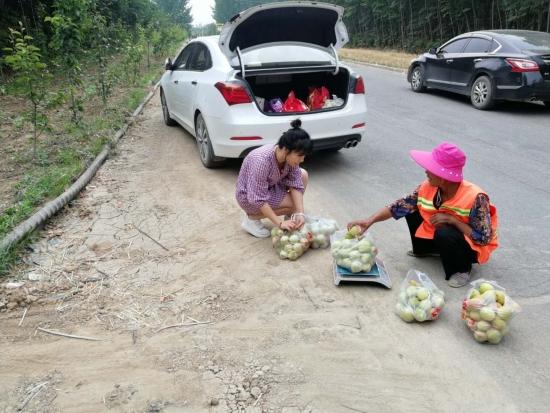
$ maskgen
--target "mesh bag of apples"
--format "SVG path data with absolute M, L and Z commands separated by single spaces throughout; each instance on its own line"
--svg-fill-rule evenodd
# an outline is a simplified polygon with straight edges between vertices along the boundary
M 405 279 L 401 284 L 398 301 L 396 305 L 396 312 L 403 321 L 410 322 L 416 321 L 421 322 L 435 320 L 437 319 L 445 304 L 444 297 L 444 292 L 437 288 L 428 275 L 417 270 L 409 270 Z
M 493 344 L 498 344 L 509 331 L 509 323 L 513 316 L 521 310 L 519 305 L 507 295 L 505 289 L 493 281 L 489 281 L 481 279 L 471 283 L 472 286 L 463 301 L 461 317 L 472 332 L 475 340 L 482 343 L 487 342 Z

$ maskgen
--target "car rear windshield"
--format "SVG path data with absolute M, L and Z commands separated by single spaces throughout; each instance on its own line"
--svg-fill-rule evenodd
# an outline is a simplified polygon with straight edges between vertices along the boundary
M 550 52 L 550 33 L 535 32 L 533 33 L 523 33 L 519 35 L 514 36 L 514 45 L 520 49 L 520 50 L 533 51 Z

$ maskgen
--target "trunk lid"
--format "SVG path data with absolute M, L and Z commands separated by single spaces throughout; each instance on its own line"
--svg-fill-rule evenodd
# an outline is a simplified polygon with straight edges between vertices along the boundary
M 260 5 L 248 9 L 238 14 L 225 24 L 220 34 L 219 41 L 219 46 L 231 63 L 236 56 L 241 62 L 241 66 L 246 66 L 246 62 L 242 61 L 241 53 L 267 46 L 286 45 L 293 45 L 324 50 L 330 56 L 336 55 L 336 51 L 348 42 L 348 33 L 342 18 L 344 9 L 342 7 L 324 3 L 310 2 L 280 2 Z M 291 60 L 287 64 L 292 65 Z

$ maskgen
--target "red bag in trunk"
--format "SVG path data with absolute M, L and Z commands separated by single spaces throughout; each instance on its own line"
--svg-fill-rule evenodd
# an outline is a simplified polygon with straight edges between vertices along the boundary
M 310 88 L 310 94 L 308 98 L 308 105 L 311 111 L 312 110 L 322 109 L 325 102 L 330 97 L 329 92 L 327 88 L 323 86 L 324 87 L 318 88 Z
M 300 100 L 295 97 L 294 91 L 290 91 L 286 101 L 285 102 L 283 106 L 283 112 L 302 112 L 309 111 L 308 107 L 304 102 Z

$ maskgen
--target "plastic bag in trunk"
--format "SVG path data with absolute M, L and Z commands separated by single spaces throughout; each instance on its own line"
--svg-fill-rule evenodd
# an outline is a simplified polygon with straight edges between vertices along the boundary
M 326 100 L 330 97 L 329 91 L 325 86 L 318 88 L 310 88 L 310 93 L 308 97 L 308 106 L 310 110 L 315 110 L 322 109 L 324 105 Z
M 463 301 L 462 312 L 461 317 L 473 333 L 474 339 L 479 342 L 488 342 L 494 344 L 498 344 L 509 331 L 509 323 L 512 317 L 520 311 L 520 306 L 507 295 L 505 289 L 499 285 L 494 281 L 489 281 L 481 279 L 471 283 L 472 286 Z
M 444 306 L 444 292 L 439 289 L 426 274 L 416 270 L 409 270 L 405 279 L 401 285 L 397 303 L 395 310 L 402 320 L 409 322 L 415 321 L 420 322 L 435 320 L 437 319 Z
M 283 112 L 302 112 L 309 111 L 309 109 L 305 103 L 299 99 L 295 97 L 295 95 L 294 91 L 290 91 L 286 100 L 283 106 Z

